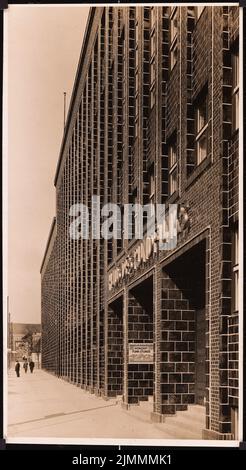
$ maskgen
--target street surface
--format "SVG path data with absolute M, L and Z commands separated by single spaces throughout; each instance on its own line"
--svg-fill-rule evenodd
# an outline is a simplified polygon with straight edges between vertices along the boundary
M 56 438 L 96 438 L 149 439 L 171 439 L 184 438 L 188 439 L 201 438 L 200 422 L 195 435 L 186 424 L 175 429 L 175 417 L 169 418 L 170 423 L 155 424 L 150 421 L 151 404 L 146 403 L 126 411 L 116 399 L 105 400 L 79 388 L 65 381 L 43 371 L 35 369 L 32 375 L 28 369 L 26 375 L 21 367 L 21 377 L 17 378 L 13 369 L 9 370 L 8 385 L 8 437 L 25 438 L 33 437 Z

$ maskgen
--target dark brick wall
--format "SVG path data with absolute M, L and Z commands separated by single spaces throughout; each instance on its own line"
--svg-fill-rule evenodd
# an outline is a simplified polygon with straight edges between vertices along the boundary
M 166 118 L 166 140 L 170 137 L 173 131 L 177 129 L 178 155 L 180 159 L 179 178 L 179 200 L 188 202 L 190 207 L 189 214 L 191 222 L 190 232 L 186 238 L 185 243 L 194 237 L 198 237 L 202 230 L 208 230 L 206 254 L 206 382 L 206 428 L 221 435 L 230 432 L 230 412 L 228 396 L 228 319 L 231 313 L 230 288 L 231 238 L 228 215 L 229 201 L 229 176 L 230 161 L 229 154 L 231 130 L 231 124 L 228 120 L 228 109 L 230 105 L 230 90 L 227 85 L 231 83 L 230 66 L 230 56 L 228 7 L 220 7 L 213 9 L 207 6 L 196 24 L 190 9 L 182 11 L 179 32 L 181 36 L 182 48 L 179 52 L 177 64 L 169 75 L 166 88 L 167 113 Z M 197 168 L 193 165 L 192 174 L 187 173 L 188 164 L 194 162 L 194 121 L 192 122 L 194 106 L 194 101 L 206 83 L 208 87 L 208 115 L 209 119 L 208 136 L 208 158 Z M 163 401 L 164 391 L 168 389 L 161 381 L 163 364 L 158 359 L 162 353 L 166 360 L 170 351 L 161 351 L 164 332 L 162 328 L 163 319 L 161 309 L 162 281 L 157 268 L 154 278 L 156 328 L 155 335 L 156 344 L 155 377 L 156 384 L 155 393 L 155 411 L 163 410 L 162 406 L 173 406 L 168 397 L 166 402 Z M 163 251 L 157 258 L 160 263 L 164 262 L 167 254 Z M 193 154 L 190 163 L 188 152 L 192 146 Z M 178 245 L 181 249 L 184 240 L 180 240 Z M 182 157 L 187 151 L 187 159 Z M 213 29 L 213 48 L 211 48 L 212 40 Z M 175 388 L 171 383 L 172 393 Z M 186 41 L 187 47 L 183 47 Z M 134 279 L 138 277 L 136 272 Z
M 161 321 L 160 326 L 161 330 L 160 341 L 160 390 L 161 398 L 159 406 L 155 411 L 166 414 L 172 414 L 179 410 L 187 409 L 187 403 L 194 403 L 195 361 L 195 315 L 194 308 L 191 308 L 189 297 L 191 293 L 185 286 L 185 278 L 173 280 L 168 273 L 163 270 L 161 284 Z M 184 286 L 183 290 L 176 284 L 181 282 Z
M 239 174 L 238 170 L 239 166 L 239 136 L 238 131 L 233 137 L 229 145 L 229 202 L 229 215 L 230 219 L 234 221 L 238 219 L 239 204 L 239 200 L 238 196 L 239 192 Z
M 222 17 L 222 56 L 223 60 L 222 89 L 222 127 L 220 148 L 221 154 L 221 172 L 222 176 L 220 186 L 220 206 L 219 210 L 220 224 L 220 232 L 219 250 L 220 258 L 219 315 L 219 365 L 220 369 L 219 382 L 219 418 L 217 426 L 220 433 L 231 433 L 231 418 L 228 395 L 228 318 L 231 312 L 231 234 L 228 228 L 228 167 L 229 163 L 228 156 L 228 138 L 231 134 L 231 119 L 230 115 L 231 95 L 231 89 L 228 85 L 228 76 L 230 73 L 230 61 L 228 21 L 229 15 L 229 11 L 228 7 L 222 7 L 221 11 Z
M 228 171 L 229 177 L 229 213 L 230 221 L 234 221 L 238 219 L 239 203 L 238 199 L 239 191 L 238 169 L 239 165 L 239 135 L 238 131 L 236 131 L 229 142 L 228 150 L 229 162 L 229 167 Z M 228 16 L 228 46 L 230 53 L 238 42 L 239 36 L 239 12 L 238 8 L 233 7 L 229 7 Z
M 137 404 L 141 401 L 148 400 L 148 397 L 153 395 L 153 364 L 128 364 L 128 404 Z
M 111 34 L 108 9 L 97 9 L 91 28 L 83 66 L 78 80 L 72 115 L 67 127 L 63 158 L 57 189 L 57 200 L 59 247 L 59 312 L 48 301 L 45 308 L 58 316 L 59 330 L 60 366 L 57 370 L 65 377 L 74 381 L 79 378 L 81 385 L 111 395 L 122 393 L 122 383 L 125 403 L 137 403 L 152 393 L 154 384 L 154 410 L 158 413 L 173 413 L 194 400 L 194 339 L 195 327 L 193 302 L 189 287 L 179 287 L 180 279 L 166 268 L 169 256 L 179 257 L 182 250 L 206 238 L 205 268 L 206 290 L 206 428 L 220 438 L 230 437 L 230 405 L 236 403 L 237 362 L 234 357 L 237 339 L 237 320 L 231 316 L 231 226 L 238 218 L 238 135 L 231 136 L 231 49 L 238 36 L 238 7 L 206 6 L 197 22 L 195 15 L 195 7 L 183 8 L 179 11 L 178 38 L 178 60 L 172 71 L 168 70 L 169 7 L 157 8 L 156 40 L 157 50 L 156 88 L 158 95 L 151 115 L 148 108 L 149 98 L 148 30 L 150 24 L 145 20 L 145 44 L 138 44 L 145 57 L 145 79 L 139 78 L 140 99 L 139 134 L 142 138 L 134 141 L 135 59 L 134 28 L 137 11 L 134 7 L 122 9 L 120 37 L 115 27 Z M 92 192 L 99 191 L 103 201 L 129 202 L 133 181 L 133 174 L 138 177 L 138 201 L 147 193 L 147 188 L 143 189 L 147 173 L 148 157 L 154 163 L 156 180 L 155 202 L 189 202 L 190 232 L 179 239 L 176 253 L 159 252 L 129 277 L 120 282 L 113 292 L 108 292 L 107 275 L 112 266 L 107 241 L 97 247 L 89 241 L 83 241 L 82 273 L 71 287 L 69 277 L 74 261 L 80 266 L 78 254 L 74 247 L 70 253 L 65 241 L 68 224 L 66 215 L 73 200 L 71 194 L 74 175 L 82 182 L 81 194 L 77 180 L 78 195 L 86 205 Z M 208 156 L 200 165 L 196 166 L 194 111 L 195 100 L 206 83 L 208 92 Z M 168 195 L 168 139 L 177 131 L 179 189 L 172 199 Z M 155 364 L 128 364 L 128 342 L 155 342 Z M 113 256 L 114 267 L 132 250 L 135 242 L 123 241 L 125 251 L 119 252 L 122 244 L 114 245 Z M 146 313 L 146 304 L 133 289 L 133 282 L 138 282 L 146 299 L 148 295 L 153 301 L 152 314 Z M 77 306 L 76 321 L 82 322 L 81 351 L 78 345 L 78 332 L 69 309 Z M 88 87 L 88 71 L 98 30 L 99 31 L 98 56 L 94 54 L 94 65 L 90 73 L 90 87 Z M 153 292 L 147 294 L 144 276 L 149 274 L 151 269 L 153 278 Z M 125 66 L 120 73 L 120 62 L 116 56 L 112 71 L 112 58 L 119 53 L 119 44 L 125 58 Z M 78 161 L 82 161 L 82 168 L 74 166 L 70 148 L 79 148 Z M 116 128 L 118 113 L 122 103 L 122 127 Z M 82 129 L 81 143 L 73 129 L 77 125 Z M 50 287 L 45 284 L 43 296 L 46 303 Z M 124 83 L 123 89 L 117 87 L 117 77 Z M 91 99 L 87 99 L 87 88 L 93 91 Z M 100 356 L 93 352 L 100 342 Z M 116 295 L 121 295 L 121 301 L 111 301 Z M 76 124 L 79 106 L 81 121 Z M 81 296 L 77 289 L 80 281 L 82 285 Z M 124 91 L 125 96 L 120 103 L 120 93 Z M 63 278 L 64 270 L 67 274 L 65 284 Z M 78 360 L 82 365 L 79 376 Z M 144 65 L 140 63 L 140 77 Z M 149 149 L 148 134 L 151 140 Z
M 239 393 L 239 373 L 238 368 L 239 362 L 239 319 L 238 314 L 233 313 L 228 319 L 228 384 L 227 382 L 229 393 L 228 391 L 229 398 L 228 399 L 230 407 L 238 407 Z M 229 223 L 232 230 L 231 233 L 233 232 L 233 224 L 238 220 L 239 214 L 239 133 L 237 130 L 232 136 L 232 137 L 228 144 L 228 188 L 229 192 L 228 196 L 229 218 Z M 228 23 L 229 37 L 229 50 L 234 47 L 238 40 L 239 34 L 239 12 L 237 8 L 233 7 L 229 7 Z
M 207 264 L 206 276 L 208 280 L 206 310 L 207 324 L 206 330 L 207 344 L 207 393 L 206 404 L 207 426 L 218 431 L 219 410 L 218 406 L 219 398 L 218 388 L 219 384 L 219 321 L 220 309 L 218 293 L 220 289 L 220 254 L 219 250 L 220 240 L 220 222 L 217 216 L 220 210 L 221 178 L 221 168 L 220 145 L 222 137 L 221 129 L 222 123 L 222 92 L 221 69 L 222 58 L 221 9 L 217 8 L 214 12 L 213 26 L 216 37 L 213 50 L 211 50 L 211 33 L 212 29 L 211 16 L 211 7 L 206 7 L 196 25 L 191 25 L 184 17 L 183 31 L 184 37 L 187 32 L 188 25 L 192 36 L 189 40 L 196 49 L 196 59 L 205 64 L 203 73 L 199 72 L 198 62 L 193 72 L 194 63 L 191 68 L 193 74 L 191 94 L 193 100 L 201 90 L 205 83 L 208 83 L 208 115 L 210 120 L 208 133 L 209 137 L 209 157 L 205 162 L 192 172 L 193 180 L 187 179 L 186 165 L 185 158 L 181 159 L 180 185 L 181 191 L 179 200 L 188 201 L 190 208 L 189 212 L 191 223 L 190 233 L 186 242 L 207 227 L 211 227 L 208 239 L 208 257 L 212 262 Z M 185 74 L 185 66 L 182 76 L 181 91 L 182 102 L 178 112 L 182 114 L 180 120 L 182 124 L 180 148 L 186 149 L 187 143 L 187 110 L 188 104 L 186 92 L 187 83 L 190 79 L 189 67 Z M 185 63 L 189 51 L 182 48 L 182 59 Z M 165 259 L 165 253 L 160 254 L 160 259 Z M 206 24 L 202 25 L 207 17 Z M 213 61 L 213 69 L 210 67 Z
M 229 318 L 228 333 L 229 333 L 228 338 L 229 360 L 229 375 L 228 379 L 229 391 L 229 404 L 234 407 L 238 408 L 239 390 L 239 374 L 238 370 L 239 360 L 239 320 L 238 315 L 234 314 Z
M 212 11 L 210 7 L 206 7 L 203 11 L 200 17 L 196 23 L 195 28 L 193 34 L 193 76 L 193 99 L 197 96 L 200 91 L 205 84 L 209 77 L 211 62 L 212 28 Z
M 56 374 L 58 367 L 58 362 L 59 358 L 58 351 L 59 344 L 58 335 L 59 331 L 57 318 L 58 314 L 57 303 L 58 300 L 57 295 L 58 290 L 57 279 L 58 279 L 57 272 L 57 265 L 56 261 L 57 253 L 57 243 L 55 239 L 49 258 L 49 259 L 42 276 L 41 293 L 42 293 L 41 300 L 41 316 L 42 330 L 41 341 L 42 345 L 41 364 L 42 368 Z

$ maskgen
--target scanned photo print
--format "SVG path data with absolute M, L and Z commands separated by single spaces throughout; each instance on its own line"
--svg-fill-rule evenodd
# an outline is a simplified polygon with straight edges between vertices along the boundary
M 242 441 L 242 278 L 242 11 L 238 4 L 116 4 L 107 5 L 10 5 L 5 11 L 4 61 L 5 125 L 4 169 L 5 187 L 5 272 L 4 301 L 6 344 L 5 353 L 5 436 L 7 442 L 100 443 L 163 445 L 208 445 L 217 440 L 228 446 Z

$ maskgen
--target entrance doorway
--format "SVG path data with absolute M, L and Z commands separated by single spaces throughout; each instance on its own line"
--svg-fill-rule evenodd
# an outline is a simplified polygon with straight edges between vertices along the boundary
M 112 396 L 121 395 L 123 391 L 123 362 L 124 358 L 123 347 L 123 296 L 110 303 L 108 307 L 108 333 L 107 368 L 107 384 L 108 396 Z
M 184 371 L 187 373 L 179 375 L 178 379 L 181 386 L 177 383 L 176 390 L 180 390 L 187 395 L 182 395 L 181 402 L 175 405 L 176 409 L 183 409 L 183 405 L 188 404 L 192 404 L 205 405 L 206 385 L 206 274 L 206 242 L 205 239 L 177 258 L 164 268 L 169 278 L 169 285 L 172 287 L 167 287 L 168 297 L 172 301 L 166 306 L 173 310 L 168 310 L 169 320 L 180 320 L 170 324 L 174 332 L 169 333 L 168 337 L 179 338 L 172 346 L 172 352 L 169 353 L 169 358 L 175 362 L 175 371 Z M 179 395 L 173 399 L 181 401 Z
M 129 354 L 127 368 L 127 400 L 129 404 L 137 404 L 142 401 L 146 401 L 153 396 L 154 371 L 153 344 L 153 277 L 150 276 L 129 291 L 128 308 L 128 348 Z

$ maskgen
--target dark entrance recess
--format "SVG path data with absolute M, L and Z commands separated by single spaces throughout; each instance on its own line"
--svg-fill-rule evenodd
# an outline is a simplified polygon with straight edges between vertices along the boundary
M 121 395 L 123 391 L 123 298 L 121 297 L 109 305 L 108 312 L 108 362 L 107 366 L 108 370 L 108 396 L 112 396 Z
M 133 343 L 153 343 L 153 278 L 151 276 L 130 290 L 128 304 L 128 344 Z M 141 362 L 137 363 L 129 363 L 127 371 L 128 373 L 128 404 L 137 404 L 141 401 L 147 401 L 149 396 L 153 396 L 153 386 L 154 368 L 153 363 L 148 363 Z
M 171 374 L 165 374 L 165 381 L 168 386 L 163 385 L 162 389 L 164 393 L 163 399 L 163 412 L 172 413 L 179 409 L 181 410 L 186 408 L 188 404 L 194 404 L 205 405 L 206 378 L 206 333 L 205 310 L 206 274 L 205 270 L 206 262 L 206 245 L 204 240 L 179 257 L 163 269 L 163 286 L 170 286 L 163 293 L 169 300 L 165 301 L 169 309 L 165 311 L 170 321 L 164 323 L 172 330 L 167 331 L 167 338 L 177 340 L 168 344 L 168 363 L 166 367 L 164 363 L 161 369 L 165 372 L 170 370 Z M 170 387 L 171 394 L 165 393 Z
M 205 357 L 205 308 L 196 311 L 196 365 L 195 372 L 196 370 L 195 383 L 195 403 L 202 405 L 206 404 L 205 403 L 205 396 L 206 380 Z

